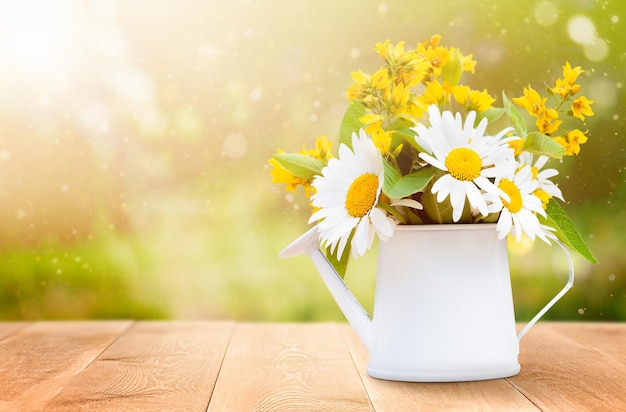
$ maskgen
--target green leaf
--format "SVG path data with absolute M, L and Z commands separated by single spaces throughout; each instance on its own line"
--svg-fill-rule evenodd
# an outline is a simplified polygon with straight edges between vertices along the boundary
M 300 153 L 281 153 L 279 154 L 274 154 L 273 157 L 279 164 L 281 166 L 297 177 L 304 179 L 310 179 L 321 174 L 321 170 L 327 165 L 323 161 Z
M 414 122 L 407 119 L 402 118 L 394 120 L 391 124 L 390 123 L 389 130 L 400 130 L 407 129 L 411 128 L 415 126 Z
M 386 130 L 393 132 L 392 137 L 392 141 L 391 146 L 392 150 L 396 148 L 399 144 L 403 143 L 406 141 L 410 143 L 415 141 L 414 137 L 416 134 L 412 128 L 416 124 L 412 121 L 404 118 L 400 118 L 393 121 Z
M 448 83 L 452 88 L 458 84 L 463 72 L 463 65 L 459 49 L 453 48 L 448 61 L 443 68 L 442 73 L 442 80 Z
M 384 177 L 383 191 L 386 195 L 390 189 L 393 187 L 401 176 L 400 172 L 385 159 L 383 159 Z
M 396 134 L 401 136 L 404 140 L 410 141 L 412 140 L 414 141 L 417 134 L 414 130 L 407 128 L 405 129 L 399 129 L 393 130 L 394 135 Z
M 418 192 L 423 190 L 433 177 L 432 167 L 424 168 L 414 173 L 402 176 L 398 170 L 387 161 L 383 161 L 385 176 L 385 180 L 383 190 L 385 194 L 391 198 L 404 198 Z
M 432 185 L 446 172 L 436 169 L 433 174 L 433 178 L 426 188 L 423 191 L 420 200 L 424 208 L 424 211 L 432 223 L 439 224 L 464 223 L 471 223 L 473 219 L 472 220 L 471 208 L 469 207 L 469 203 L 466 199 L 462 214 L 458 222 L 454 222 L 453 217 L 453 208 L 450 200 L 450 196 L 445 197 L 442 202 L 437 202 L 437 195 L 432 193 Z
M 346 273 L 349 259 L 351 252 L 351 243 L 353 234 L 352 232 L 344 249 L 341 259 L 338 259 L 335 252 L 334 254 L 330 252 L 330 248 L 327 248 L 326 253 L 326 257 L 329 262 L 342 279 L 344 278 Z M 334 251 L 337 252 L 337 250 Z
M 539 216 L 541 222 L 550 226 L 556 229 L 556 235 L 559 240 L 571 249 L 579 253 L 588 261 L 593 264 L 597 264 L 598 262 L 588 247 L 570 219 L 562 208 L 555 200 L 551 200 L 548 204 L 546 209 L 547 219 Z
M 506 113 L 512 125 L 517 132 L 520 137 L 524 138 L 527 134 L 527 128 L 523 118 L 521 114 L 517 109 L 513 103 L 509 100 L 504 92 L 502 93 L 505 113 Z
M 399 129 L 393 131 L 394 133 L 392 139 L 392 147 L 396 147 L 399 144 L 405 142 L 419 152 L 425 151 L 418 144 L 414 137 L 418 134 L 414 130 L 410 129 Z
M 344 115 L 340 126 L 339 135 L 339 145 L 344 144 L 352 150 L 352 145 L 351 141 L 353 133 L 358 133 L 363 126 L 359 119 L 365 115 L 365 108 L 362 103 L 355 100 L 348 107 Z
M 483 118 L 487 119 L 489 123 L 491 123 L 495 121 L 501 117 L 505 112 L 506 111 L 502 108 L 491 108 L 477 113 L 476 123 L 478 124 Z
M 535 154 L 548 156 L 554 158 L 561 159 L 567 150 L 558 143 L 548 136 L 537 132 L 531 132 L 526 137 L 521 148 L 524 150 Z
M 437 202 L 436 197 L 437 195 L 432 193 L 429 186 L 429 189 L 425 190 L 421 196 L 420 201 L 424 207 L 424 211 L 428 217 L 433 223 L 440 224 L 455 223 L 453 220 L 453 209 L 448 196 L 441 203 Z

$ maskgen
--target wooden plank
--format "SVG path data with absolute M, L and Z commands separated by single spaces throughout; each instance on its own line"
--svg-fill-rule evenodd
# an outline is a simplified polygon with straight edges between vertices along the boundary
M 505 379 L 500 379 L 468 382 L 424 383 L 387 381 L 373 378 L 367 375 L 366 369 L 369 357 L 367 350 L 349 325 L 345 325 L 343 332 L 354 361 L 368 392 L 375 411 L 398 411 L 411 410 L 438 411 L 451 410 L 474 411 L 535 411 L 539 410 Z
M 336 324 L 322 323 L 305 324 L 239 324 L 234 333 L 208 410 L 212 412 L 219 411 L 295 411 L 305 410 L 372 411 L 371 406 L 364 388 Z
M 626 392 L 623 387 L 626 380 L 625 365 L 612 354 L 608 354 L 603 350 L 596 349 L 592 344 L 601 342 L 605 339 L 614 339 L 623 344 L 624 327 L 621 327 L 621 338 L 616 336 L 614 328 L 591 327 L 589 331 L 596 335 L 591 339 L 587 334 L 587 342 L 582 343 L 563 333 L 561 328 L 548 323 L 539 323 L 521 340 L 520 360 L 522 367 L 522 373 L 508 380 L 543 410 L 558 410 L 621 411 L 626 410 Z M 570 330 L 574 331 L 578 326 L 572 326 Z M 581 334 L 572 332 L 573 336 Z
M 131 322 L 46 322 L 32 324 L 0 341 L 0 410 L 40 411 L 46 403 L 60 392 L 62 388 L 90 363 L 126 329 L 130 326 Z
M 184 410 L 195 411 L 206 410 L 234 326 L 234 322 L 142 322 L 137 324 L 114 343 L 95 361 L 79 375 L 49 404 L 48 408 L 57 411 L 92 410 L 107 411 Z
M 14 333 L 20 329 L 23 328 L 29 324 L 25 322 L 0 322 L 0 341 L 13 333 Z
M 365 371 L 368 354 L 348 324 L 241 324 L 236 326 L 231 322 L 140 322 L 131 328 L 132 322 L 68 322 L 18 323 L 0 322 L 0 410 L 205 410 L 208 403 L 210 411 L 235 410 L 538 410 L 626 410 L 626 395 L 623 389 L 626 373 L 626 324 L 619 323 L 539 323 L 522 339 L 520 359 L 523 371 L 515 377 L 491 381 L 434 384 L 391 382 L 368 377 Z
M 618 359 L 621 366 L 626 367 L 626 323 L 586 322 L 550 322 L 550 328 L 555 331 L 595 350 L 602 352 L 608 356 L 612 356 Z

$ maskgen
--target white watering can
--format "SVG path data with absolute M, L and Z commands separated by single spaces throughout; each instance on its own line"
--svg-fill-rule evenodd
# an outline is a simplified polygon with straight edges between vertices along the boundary
M 495 224 L 455 224 L 451 225 L 397 225 L 393 236 L 386 242 L 379 242 L 378 264 L 373 315 L 371 319 L 319 248 L 318 227 L 313 227 L 281 252 L 280 258 L 306 254 L 311 258 L 338 305 L 368 350 L 370 357 L 367 373 L 373 377 L 389 380 L 431 382 L 480 380 L 513 376 L 519 372 L 518 356 L 520 339 L 573 285 L 574 273 L 571 257 L 564 245 L 557 241 L 567 256 L 569 267 L 569 278 L 565 287 L 516 335 L 516 329 L 509 271 L 506 239 L 498 239 Z

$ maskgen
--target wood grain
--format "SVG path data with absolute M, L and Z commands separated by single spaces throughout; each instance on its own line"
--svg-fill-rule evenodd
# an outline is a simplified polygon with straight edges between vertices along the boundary
M 403 411 L 414 410 L 419 405 L 419 411 L 538 411 L 538 408 L 504 379 L 488 380 L 471 382 L 429 383 L 396 382 L 377 379 L 368 376 L 366 370 L 369 356 L 367 350 L 350 327 L 347 324 L 343 331 L 344 335 L 357 369 L 360 374 L 369 394 L 373 406 L 376 411 Z
M 371 405 L 360 378 L 355 369 L 339 330 L 336 324 L 239 324 L 234 333 L 208 411 L 223 411 L 371 411 Z
M 206 410 L 234 326 L 234 322 L 141 322 L 130 329 L 79 375 L 47 406 L 47 410 L 61 411 L 88 410 L 111 411 L 182 410 L 198 411 Z
M 619 360 L 617 366 L 626 367 L 626 337 L 623 323 L 599 323 L 595 322 L 585 323 L 561 322 L 550 322 L 549 329 L 554 331 L 594 350 L 602 352 Z M 622 375 L 625 371 L 622 369 Z
M 46 403 L 60 392 L 64 386 L 90 363 L 124 330 L 130 326 L 130 322 L 48 322 L 31 324 L 0 341 L 0 410 L 15 411 L 40 411 Z
M 4 323 L 0 323 L 0 340 L 14 333 L 28 324 L 24 322 L 2 322 Z
M 521 340 L 520 361 L 522 368 L 520 375 L 507 379 L 518 389 L 543 410 L 602 411 L 626 411 L 625 366 L 618 358 L 624 356 L 603 351 L 605 336 L 610 338 L 615 348 L 622 347 L 626 338 L 623 326 L 619 335 L 615 334 L 612 326 L 600 324 L 585 326 L 575 332 L 576 327 L 572 328 L 571 337 L 561 332 L 550 323 L 539 323 Z
M 539 323 L 522 339 L 520 358 L 522 369 L 519 375 L 507 379 L 453 383 L 408 383 L 379 380 L 366 375 L 368 353 L 348 324 L 322 323 L 297 324 L 213 322 L 92 322 L 0 323 L 0 411 L 79 410 L 117 411 L 122 410 L 249 411 L 351 410 L 382 411 L 445 410 L 604 411 L 626 411 L 626 323 Z

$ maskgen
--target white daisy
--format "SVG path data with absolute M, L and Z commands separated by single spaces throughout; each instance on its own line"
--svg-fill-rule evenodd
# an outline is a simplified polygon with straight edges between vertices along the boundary
M 507 198 L 506 194 L 490 181 L 509 172 L 510 160 L 515 153 L 506 143 L 519 137 L 504 137 L 512 128 L 504 129 L 495 136 L 486 136 L 485 131 L 488 122 L 485 118 L 475 127 L 476 112 L 469 112 L 464 125 L 459 112 L 454 118 L 450 111 L 445 111 L 441 115 L 437 106 L 429 106 L 429 114 L 430 128 L 420 124 L 414 128 L 418 145 L 425 151 L 418 155 L 426 162 L 439 169 L 447 172 L 434 183 L 431 192 L 437 195 L 437 201 L 441 202 L 449 196 L 453 211 L 453 219 L 456 223 L 461 217 L 467 199 L 471 208 L 477 210 L 485 217 L 488 213 L 488 207 L 483 193 L 490 193 Z
M 359 134 L 353 133 L 352 138 L 353 152 L 343 143 L 339 148 L 339 157 L 330 159 L 327 166 L 322 171 L 322 175 L 315 178 L 312 185 L 317 191 L 311 198 L 312 205 L 319 209 L 309 218 L 309 223 L 318 221 L 320 240 L 325 247 L 330 247 L 332 254 L 337 249 L 337 255 L 340 259 L 354 229 L 351 247 L 353 256 L 362 256 L 371 246 L 376 234 L 384 241 L 393 235 L 395 223 L 384 210 L 377 207 L 384 180 L 384 171 L 380 153 L 372 141 L 362 129 Z
M 549 179 L 559 174 L 557 170 L 552 168 L 548 169 L 542 169 L 549 159 L 547 156 L 539 156 L 536 162 L 533 165 L 533 154 L 525 152 L 518 156 L 518 160 L 520 164 L 527 164 L 531 167 L 533 178 L 537 179 L 539 184 L 538 189 L 540 189 L 546 193 L 551 197 L 555 197 L 563 201 L 564 199 L 561 191 L 556 184 Z
M 537 214 L 546 216 L 541 200 L 533 194 L 539 184 L 537 180 L 533 179 L 531 166 L 527 165 L 521 165 L 515 171 L 506 176 L 499 178 L 495 182 L 501 190 L 507 194 L 509 200 L 490 194 L 486 196 L 490 204 L 489 208 L 491 213 L 501 209 L 496 228 L 499 238 L 503 238 L 510 234 L 514 236 L 519 243 L 523 233 L 533 240 L 538 237 L 550 244 L 549 238 L 554 238 L 549 231 L 554 229 L 540 224 Z

